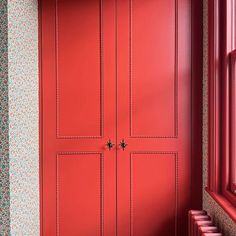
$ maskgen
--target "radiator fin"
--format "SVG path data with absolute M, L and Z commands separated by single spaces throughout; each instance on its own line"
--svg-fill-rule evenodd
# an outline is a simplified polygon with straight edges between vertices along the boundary
M 214 224 L 214 223 L 211 219 L 211 218 L 207 213 L 206 211 L 202 210 L 191 210 L 189 211 L 188 220 L 188 236 L 223 236 L 223 235 L 219 230 Z

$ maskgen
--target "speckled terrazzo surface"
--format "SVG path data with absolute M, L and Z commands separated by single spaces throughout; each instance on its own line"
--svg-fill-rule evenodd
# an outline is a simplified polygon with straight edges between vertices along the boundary
M 208 88 L 207 84 L 208 78 L 208 5 L 208 0 L 203 0 L 204 4 L 204 12 L 203 17 L 204 15 L 203 23 L 204 21 L 203 36 L 203 51 L 203 90 L 203 181 L 204 181 L 203 185 L 204 189 L 207 185 L 208 177 L 207 163 L 208 153 L 208 115 Z M 208 211 L 208 212 L 212 217 L 216 224 L 221 230 L 224 234 L 224 236 L 236 236 L 236 225 L 231 219 L 224 211 L 211 197 L 203 188 L 203 208 Z
M 1 0 L 0 3 L 0 236 L 5 235 L 10 235 L 10 202 L 9 179 L 9 155 L 8 130 L 9 132 L 8 125 L 8 30 L 7 7 L 7 0 Z
M 11 235 L 18 236 L 39 236 L 39 141 L 38 123 L 39 125 L 38 104 L 38 4 L 37 0 L 8 0 L 8 58 L 9 94 L 9 143 L 10 165 L 10 199 Z

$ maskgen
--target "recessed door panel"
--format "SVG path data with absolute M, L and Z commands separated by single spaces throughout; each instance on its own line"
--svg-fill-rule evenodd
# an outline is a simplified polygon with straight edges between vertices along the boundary
M 57 215 L 58 235 L 68 235 L 72 236 L 83 235 L 88 235 L 101 236 L 103 231 L 103 195 L 104 197 L 103 186 L 104 181 L 103 178 L 104 175 L 103 170 L 103 157 L 101 154 L 80 153 L 76 154 L 59 154 L 57 157 Z
M 57 128 L 58 136 L 93 136 L 97 137 L 102 135 L 102 131 L 101 121 L 103 118 L 102 110 L 103 76 L 103 62 L 102 31 L 102 5 L 100 0 L 84 1 L 62 0 L 56 0 L 56 28 L 57 84 L 57 107 L 58 111 L 57 118 Z M 75 111 L 80 110 L 80 113 Z
M 177 34 L 176 7 L 175 0 L 167 0 L 164 5 L 162 1 L 156 1 L 130 0 L 130 67 L 131 111 L 131 136 L 142 136 L 161 137 L 166 136 L 170 137 L 176 135 L 176 114 L 177 78 L 176 72 L 177 60 L 176 56 L 177 46 Z
M 131 199 L 131 235 L 140 236 L 154 236 L 158 235 L 167 236 L 175 235 L 176 216 L 177 188 L 177 172 L 176 170 L 177 158 L 176 154 L 168 153 L 136 153 L 131 155 Z M 168 208 L 165 206 L 168 205 Z

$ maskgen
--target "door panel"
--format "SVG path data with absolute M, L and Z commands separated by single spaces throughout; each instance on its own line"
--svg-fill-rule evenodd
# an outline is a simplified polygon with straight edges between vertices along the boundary
M 57 121 L 58 121 L 57 128 L 58 135 L 67 137 L 76 136 L 92 136 L 97 137 L 102 135 L 102 122 L 103 117 L 102 110 L 103 103 L 102 99 L 103 87 L 103 62 L 104 57 L 102 37 L 103 37 L 101 6 L 101 0 L 88 1 L 58 0 L 56 7 L 56 39 L 57 73 L 57 109 L 58 114 Z M 80 109 L 80 113 L 76 112 L 78 106 Z
M 116 139 L 116 109 L 115 104 L 116 98 L 115 73 L 116 69 L 115 62 L 115 20 L 114 16 L 115 6 L 115 1 L 111 0 L 92 1 L 54 0 L 41 0 L 41 75 L 42 79 L 41 90 L 42 103 L 41 107 L 42 143 L 42 157 L 41 161 L 42 169 L 42 234 L 46 236 L 81 235 L 87 236 L 100 235 L 116 235 L 116 152 L 114 148 L 110 151 L 105 145 L 110 138 L 114 144 Z
M 131 175 L 130 184 L 130 188 L 131 222 L 131 235 L 144 236 L 155 236 L 161 234 L 163 236 L 175 235 L 176 223 L 176 204 L 177 196 L 176 198 L 177 190 L 177 173 L 176 169 L 177 165 L 177 155 L 174 153 L 157 153 L 159 152 L 148 153 L 142 152 L 144 153 L 131 153 L 130 158 Z M 168 209 L 166 206 L 168 203 Z
M 190 189 L 191 185 L 191 1 L 187 0 L 172 1 L 174 0 L 161 1 L 151 0 L 147 1 L 141 0 L 117 0 L 117 23 L 118 27 L 117 46 L 118 93 L 117 98 L 117 127 L 118 143 L 123 139 L 128 145 L 124 151 L 120 148 L 118 152 L 117 168 L 118 184 L 118 204 L 117 208 L 118 220 L 118 235 L 172 235 L 187 235 L 186 227 L 187 217 L 187 212 L 190 207 L 191 195 Z M 147 210 L 148 201 L 141 201 L 142 192 L 151 199 L 157 199 Z M 128 210 L 133 208 L 131 199 L 134 197 L 139 204 L 135 214 Z M 140 161 L 139 171 L 140 175 L 131 173 L 137 160 Z M 162 183 L 159 190 L 154 191 L 156 182 L 161 179 L 162 174 Z M 165 159 L 162 155 L 156 153 L 174 153 Z M 132 183 L 140 183 L 139 187 L 133 190 Z M 154 153 L 151 157 L 145 158 L 147 153 Z M 170 176 L 163 174 L 162 169 L 167 171 Z M 153 220 L 161 218 L 155 225 Z M 166 170 L 168 161 L 170 166 Z M 172 167 L 175 162 L 177 167 Z M 144 153 L 133 155 L 133 153 Z M 137 194 L 133 196 L 136 190 Z
M 166 136 L 170 137 L 176 135 L 176 109 L 175 105 L 177 80 L 176 71 L 176 44 L 177 40 L 176 35 L 176 9 L 175 0 L 167 0 L 164 5 L 162 1 L 146 1 L 145 5 L 143 0 L 130 1 L 130 12 L 129 27 L 130 31 L 129 52 L 130 73 L 129 77 L 130 83 L 130 96 L 131 136 L 138 136 L 159 137 Z
M 103 158 L 102 154 L 96 153 L 69 153 L 65 154 L 59 154 L 57 157 L 57 206 L 58 228 L 58 235 L 69 235 L 73 236 L 82 235 L 89 235 L 100 236 L 103 231 L 103 218 L 104 212 L 103 205 L 103 195 L 104 197 L 103 186 L 104 182 L 102 168 L 103 170 Z M 102 196 L 101 198 L 95 196 Z

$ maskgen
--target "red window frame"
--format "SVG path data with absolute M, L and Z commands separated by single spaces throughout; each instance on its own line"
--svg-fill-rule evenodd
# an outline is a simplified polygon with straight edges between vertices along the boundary
M 235 172 L 232 171 L 232 165 L 236 160 L 234 153 L 236 152 L 235 147 L 235 139 L 236 135 L 234 129 L 236 128 L 235 119 L 235 102 L 236 88 L 234 80 L 236 75 L 235 71 L 236 53 L 235 35 L 236 7 L 235 8 L 236 0 L 231 0 L 227 1 L 223 0 L 209 0 L 208 4 L 208 30 L 209 34 L 208 38 L 209 46 L 208 57 L 209 61 L 208 70 L 209 82 L 208 80 L 209 96 L 208 100 L 209 102 L 209 123 L 208 152 L 209 156 L 208 171 L 208 185 L 207 190 L 211 195 L 225 210 L 236 222 L 236 196 L 235 192 L 236 188 L 234 179 L 236 181 L 236 164 L 235 167 Z
M 230 174 L 229 185 L 230 191 L 235 197 L 236 195 L 236 112 L 236 108 L 235 110 L 236 104 L 236 69 L 236 36 L 236 0 L 232 0 L 231 3 L 231 9 L 232 7 L 231 16 L 231 43 L 231 49 L 230 56 L 229 69 L 230 77 L 229 75 L 230 83 L 229 81 L 230 87 L 230 92 L 229 90 L 230 98 L 230 130 L 230 153 L 229 157 L 230 169 L 229 168 Z M 236 202 L 235 198 L 234 201 Z
M 230 177 L 229 181 L 230 187 L 229 185 L 230 191 L 231 193 L 236 196 L 236 50 L 235 50 L 230 53 L 230 92 L 230 125 L 230 153 L 229 157 L 230 167 Z M 232 37 L 235 37 L 235 33 L 234 36 Z

